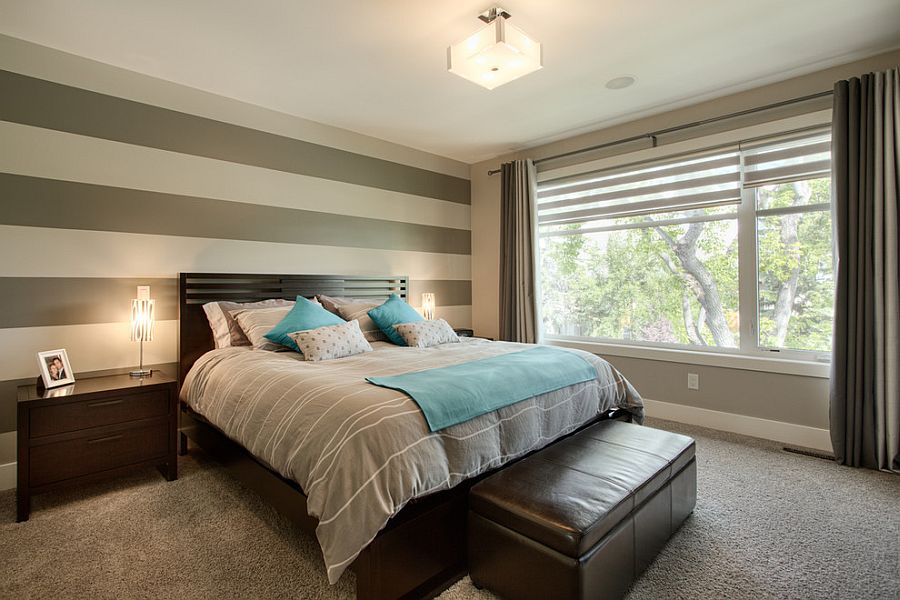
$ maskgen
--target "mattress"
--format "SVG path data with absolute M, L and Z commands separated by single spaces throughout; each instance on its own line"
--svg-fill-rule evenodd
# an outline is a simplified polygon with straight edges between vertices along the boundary
M 252 350 L 245 347 L 216 349 L 200 357 L 186 377 L 181 392 L 181 400 L 279 474 L 297 482 L 306 494 L 308 513 L 319 521 L 315 532 L 323 553 L 330 582 L 335 583 L 354 559 L 409 501 L 449 488 L 543 446 L 610 410 L 620 408 L 631 412 L 640 423 L 643 417 L 642 399 L 614 366 L 594 355 L 576 350 L 596 369 L 596 379 L 542 394 L 439 431 L 431 433 L 420 409 L 405 393 L 369 384 L 365 377 L 393 375 L 457 364 L 523 350 L 530 345 L 465 338 L 461 342 L 426 348 L 399 347 L 382 341 L 371 344 L 375 351 L 332 361 L 306 362 L 297 353 Z

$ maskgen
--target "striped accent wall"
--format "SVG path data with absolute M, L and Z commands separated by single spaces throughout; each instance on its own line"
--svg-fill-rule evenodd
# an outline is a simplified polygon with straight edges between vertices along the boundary
M 471 327 L 470 188 L 467 165 L 121 70 L 0 35 L 0 257 L 0 403 L 0 433 L 15 431 L 15 386 L 37 377 L 37 351 L 66 347 L 76 375 L 126 370 L 137 363 L 137 345 L 128 341 L 130 301 L 137 285 L 149 284 L 157 304 L 155 340 L 145 345 L 145 361 L 175 372 L 178 272 L 398 274 L 410 276 L 410 304 L 419 306 L 422 291 L 436 292 L 437 314 L 458 327 Z M 15 459 L 0 455 L 0 464 Z

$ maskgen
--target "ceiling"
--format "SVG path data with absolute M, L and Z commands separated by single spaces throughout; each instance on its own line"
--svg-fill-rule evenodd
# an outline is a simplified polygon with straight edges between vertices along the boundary
M 544 44 L 544 69 L 491 91 L 446 72 L 446 47 L 477 30 L 476 15 L 492 5 L 489 0 L 420 1 L 416 0 L 79 0 L 0 0 L 0 33 L 203 90 L 471 163 L 507 152 L 618 122 L 634 115 L 664 110 L 839 64 L 900 46 L 900 0 L 511 0 L 499 3 L 513 15 L 510 21 Z M 611 91 L 603 84 L 623 74 L 638 78 L 634 87 Z

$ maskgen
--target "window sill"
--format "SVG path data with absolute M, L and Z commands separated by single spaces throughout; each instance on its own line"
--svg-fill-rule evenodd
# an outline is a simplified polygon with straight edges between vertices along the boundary
M 751 356 L 720 352 L 707 352 L 681 349 L 650 347 L 554 337 L 547 336 L 544 341 L 548 344 L 579 349 L 602 356 L 615 356 L 735 369 L 784 374 L 827 379 L 830 375 L 830 363 Z

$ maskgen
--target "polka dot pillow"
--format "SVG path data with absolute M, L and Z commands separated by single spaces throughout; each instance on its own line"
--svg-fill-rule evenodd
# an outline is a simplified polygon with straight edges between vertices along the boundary
M 394 328 L 403 339 L 409 347 L 428 347 L 446 343 L 459 343 L 459 338 L 450 325 L 442 319 L 396 324 Z
M 290 333 L 288 335 L 299 347 L 307 361 L 320 361 L 341 358 L 372 351 L 372 347 L 365 338 L 360 328 L 358 321 L 354 320 L 346 323 Z

